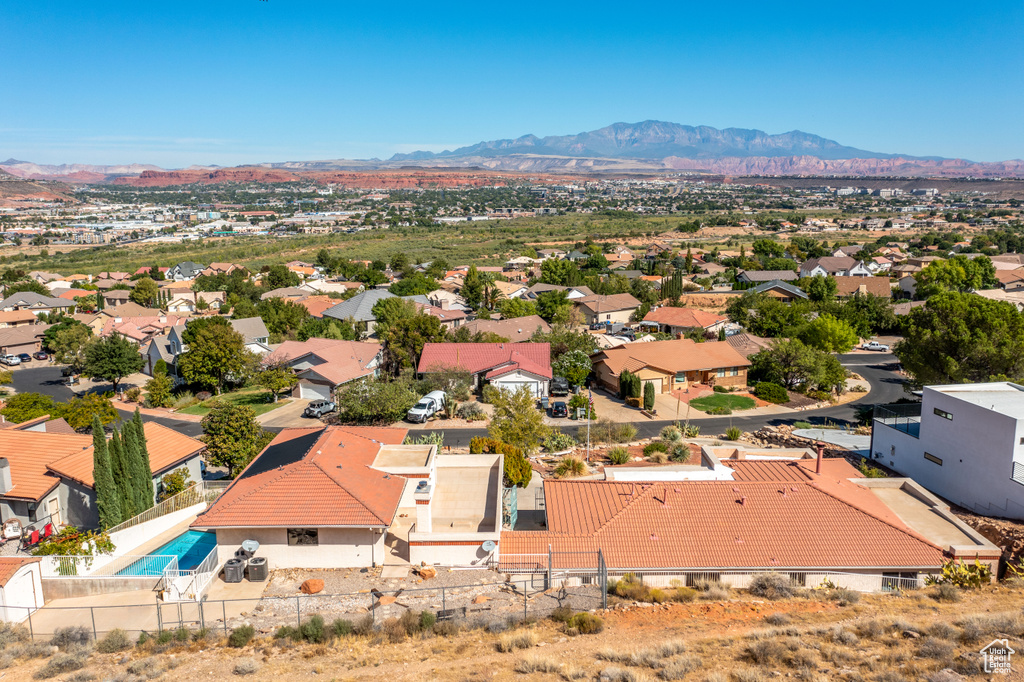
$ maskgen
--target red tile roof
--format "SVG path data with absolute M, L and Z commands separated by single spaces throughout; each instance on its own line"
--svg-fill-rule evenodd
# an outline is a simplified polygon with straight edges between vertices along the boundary
M 718 323 L 726 321 L 727 317 L 713 313 L 694 309 L 665 306 L 654 310 L 649 311 L 645 317 L 644 321 L 657 323 L 663 325 L 688 328 L 708 328 Z
M 892 292 L 892 286 L 888 277 L 868 277 L 836 276 L 835 278 L 837 286 L 836 296 L 851 296 L 863 290 L 864 293 L 886 298 L 891 298 Z
M 516 369 L 522 369 L 537 375 L 550 378 L 552 374 L 550 363 L 550 343 L 429 343 L 425 344 L 418 367 L 418 372 L 436 371 L 436 368 L 458 368 L 473 374 L 486 373 L 486 377 L 500 376 Z
M 192 525 L 201 528 L 262 527 L 388 527 L 393 520 L 407 480 L 370 468 L 382 444 L 401 444 L 408 432 L 404 429 L 329 426 L 310 429 L 284 429 L 250 464 L 207 511 L 200 515 Z
M 144 428 L 150 460 L 150 468 L 154 475 L 164 472 L 186 461 L 205 449 L 206 445 L 201 442 L 155 422 L 144 422 Z M 90 447 L 55 461 L 48 465 L 49 470 L 61 476 L 78 482 L 90 488 L 94 486 L 93 469 L 94 450 L 91 446 L 92 440 L 89 436 Z
M 621 294 L 603 295 L 596 294 L 570 300 L 571 303 L 576 304 L 594 313 L 603 313 L 634 309 L 640 307 L 640 301 L 628 293 L 619 293 Z
M 689 339 L 680 339 L 643 343 L 633 343 L 600 351 L 593 356 L 594 363 L 604 363 L 615 377 L 624 369 L 636 372 L 645 367 L 652 367 L 668 373 L 715 369 L 729 367 L 746 367 L 752 363 L 727 342 L 713 342 L 697 343 Z
M 80 435 L 70 435 L 12 429 L 0 430 L 0 457 L 7 458 L 10 466 L 13 488 L 2 496 L 22 499 L 39 500 L 59 483 L 59 479 L 48 471 L 47 465 L 57 460 L 90 447 L 92 443 L 92 436 Z
M 0 557 L 0 587 L 6 586 L 9 580 L 14 577 L 18 570 L 27 564 L 36 563 L 41 561 L 41 557 Z
M 846 481 L 846 487 L 862 489 L 840 498 L 831 485 L 820 482 L 756 482 L 700 481 L 657 483 L 631 483 L 600 481 L 547 481 L 544 486 L 549 531 L 512 531 L 501 535 L 502 559 L 518 554 L 545 554 L 550 546 L 557 551 L 591 552 L 601 549 L 610 568 L 621 569 L 681 568 L 686 569 L 755 568 L 795 569 L 919 568 L 941 566 L 944 552 L 895 520 L 881 518 L 863 493 L 874 497 L 867 489 Z
M 377 370 L 368 367 L 381 351 L 382 347 L 380 344 L 313 337 L 304 342 L 286 341 L 263 360 L 265 366 L 291 363 L 305 356 L 323 361 L 299 373 L 312 372 L 338 385 L 372 374 Z

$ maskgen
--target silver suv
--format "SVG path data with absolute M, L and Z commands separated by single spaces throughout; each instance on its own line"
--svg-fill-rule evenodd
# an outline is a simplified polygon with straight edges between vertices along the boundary
M 304 415 L 308 417 L 319 418 L 324 415 L 335 411 L 336 407 L 335 403 L 330 400 L 314 400 L 309 403 L 304 411 Z

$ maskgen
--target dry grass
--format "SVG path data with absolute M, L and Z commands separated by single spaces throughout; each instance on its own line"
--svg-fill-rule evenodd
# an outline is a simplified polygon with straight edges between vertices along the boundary
M 496 643 L 496 647 L 499 652 L 506 653 L 522 649 L 526 649 L 534 647 L 537 643 L 539 639 L 537 634 L 532 630 L 520 630 L 502 634 Z
M 561 664 L 556 660 L 538 656 L 530 656 L 517 660 L 514 666 L 514 670 L 518 673 L 524 674 L 541 673 L 558 673 L 561 669 Z

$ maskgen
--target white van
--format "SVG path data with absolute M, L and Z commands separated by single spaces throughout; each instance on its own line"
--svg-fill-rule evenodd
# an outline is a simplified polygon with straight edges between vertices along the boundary
M 407 420 L 414 423 L 422 423 L 426 421 L 436 413 L 444 408 L 445 402 L 445 393 L 442 391 L 432 391 L 418 401 L 407 413 Z

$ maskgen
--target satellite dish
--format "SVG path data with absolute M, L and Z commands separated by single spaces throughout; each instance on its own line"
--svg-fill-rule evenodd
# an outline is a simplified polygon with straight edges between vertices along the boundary
M 498 545 L 494 541 L 488 540 L 482 544 L 482 548 L 484 551 L 489 553 L 494 551 Z
M 258 541 L 254 540 L 246 540 L 242 542 L 242 548 L 251 554 L 255 554 L 259 547 Z

